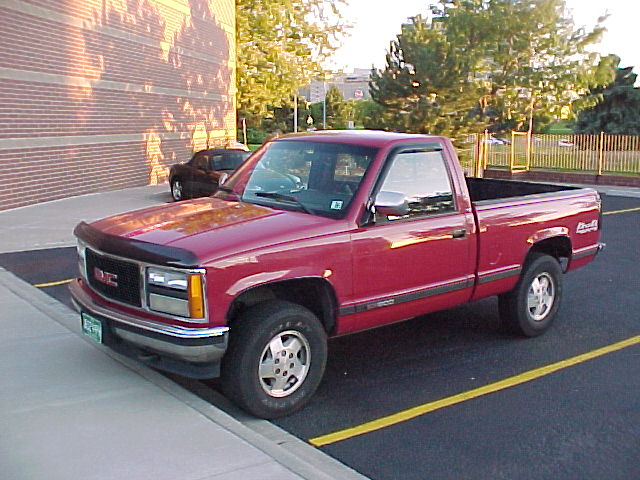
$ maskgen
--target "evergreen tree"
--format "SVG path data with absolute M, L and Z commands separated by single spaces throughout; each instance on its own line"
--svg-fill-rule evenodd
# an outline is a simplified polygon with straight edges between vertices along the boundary
M 342 129 L 346 128 L 350 109 L 348 105 L 345 101 L 344 97 L 340 90 L 335 86 L 331 86 L 327 93 L 325 101 L 326 103 L 327 128 L 334 129 Z
M 633 71 L 633 67 L 617 68 L 614 81 L 603 87 L 593 87 L 582 100 L 593 105 L 578 112 L 576 123 L 576 133 L 595 134 L 602 132 L 614 134 L 640 135 L 640 88 L 634 86 L 637 76 Z
M 402 25 L 402 31 L 395 42 L 391 43 L 385 71 L 372 71 L 370 86 L 371 97 L 386 109 L 381 124 L 387 129 L 416 132 L 451 134 L 468 125 L 470 118 L 469 113 L 474 107 L 483 91 L 480 83 L 468 80 L 470 55 L 458 53 L 441 29 L 417 15 L 409 24 Z
M 261 128 L 266 132 L 272 133 L 277 132 L 282 132 L 284 133 L 293 132 L 294 124 L 294 101 L 292 98 L 291 102 L 280 107 L 274 107 L 270 106 L 260 123 Z M 310 108 L 310 104 L 306 101 L 304 97 L 298 97 L 298 106 L 297 110 L 298 122 L 298 131 L 305 131 L 308 127 L 307 120 L 311 113 Z
M 326 94 L 325 102 L 317 102 L 310 105 L 309 112 L 313 120 L 313 126 L 318 129 L 325 128 L 323 122 L 326 115 L 326 129 L 343 129 L 347 128 L 348 121 L 353 121 L 355 117 L 355 108 L 353 102 L 345 100 L 340 90 L 335 86 L 331 86 Z

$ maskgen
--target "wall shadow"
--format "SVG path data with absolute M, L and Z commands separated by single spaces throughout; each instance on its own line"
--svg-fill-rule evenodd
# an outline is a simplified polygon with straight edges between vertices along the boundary
M 204 148 L 209 144 L 224 144 L 235 139 L 235 120 L 234 99 L 229 93 L 235 79 L 233 68 L 229 66 L 229 55 L 234 54 L 228 35 L 214 10 L 219 3 L 211 0 L 191 0 L 183 4 L 176 2 L 174 8 L 149 0 L 103 0 L 100 8 L 93 8 L 91 19 L 83 30 L 84 56 L 89 69 L 98 75 L 91 83 L 90 94 L 76 107 L 77 132 L 100 130 L 103 135 L 122 136 L 122 143 L 112 136 L 109 143 L 121 145 L 124 153 L 116 156 L 96 155 L 92 171 L 98 191 L 165 182 L 171 164 L 188 159 L 193 150 Z

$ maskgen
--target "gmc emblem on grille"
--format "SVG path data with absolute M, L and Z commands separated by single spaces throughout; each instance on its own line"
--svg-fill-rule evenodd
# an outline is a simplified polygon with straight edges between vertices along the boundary
M 118 275 L 104 271 L 96 267 L 94 267 L 93 271 L 95 279 L 107 285 L 114 287 L 118 287 Z

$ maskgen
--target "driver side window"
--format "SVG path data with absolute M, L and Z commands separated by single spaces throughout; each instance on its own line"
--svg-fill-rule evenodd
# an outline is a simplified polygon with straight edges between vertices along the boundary
M 200 154 L 196 155 L 192 162 L 192 166 L 197 169 L 203 170 L 207 170 L 208 168 L 208 163 L 209 161 L 208 156 L 205 152 Z
M 407 216 L 388 218 L 394 220 L 451 212 L 455 210 L 453 191 L 443 155 L 441 151 L 414 151 L 400 153 L 394 159 L 381 188 L 381 192 L 393 192 L 403 194 L 408 201 L 410 210 Z

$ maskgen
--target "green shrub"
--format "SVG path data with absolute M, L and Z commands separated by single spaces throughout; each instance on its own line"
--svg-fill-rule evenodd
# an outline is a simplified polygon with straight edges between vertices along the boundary
M 262 144 L 270 135 L 266 130 L 261 129 L 249 127 L 247 130 L 247 144 Z M 244 142 L 243 132 L 240 128 L 237 133 L 237 137 L 239 142 Z

